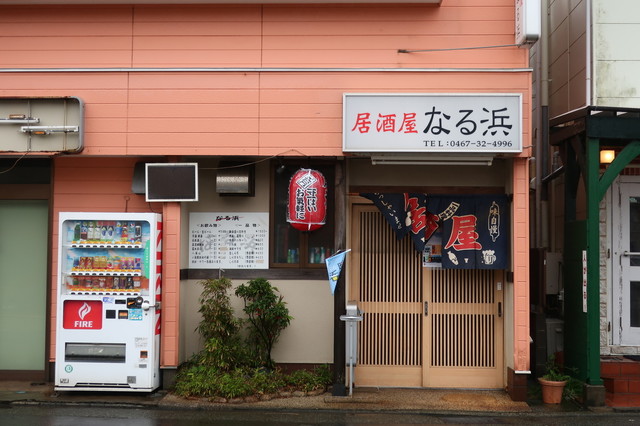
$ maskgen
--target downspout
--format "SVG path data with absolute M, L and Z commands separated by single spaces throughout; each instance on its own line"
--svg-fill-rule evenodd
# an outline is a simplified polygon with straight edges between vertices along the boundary
M 586 0 L 586 32 L 585 36 L 587 41 L 586 50 L 586 60 L 585 75 L 586 79 L 585 84 L 585 106 L 592 106 L 592 93 L 594 92 L 592 76 L 593 68 L 592 60 L 593 56 L 593 48 L 594 44 L 592 39 L 593 35 L 592 26 L 592 0 Z
M 540 106 L 538 129 L 538 140 L 536 144 L 536 201 L 537 221 L 536 246 L 540 248 L 549 248 L 549 222 L 548 199 L 548 183 L 542 183 L 542 178 L 548 175 L 549 169 L 549 88 L 549 0 L 542 0 L 541 5 L 541 29 L 540 46 L 538 58 L 539 67 L 538 90 Z

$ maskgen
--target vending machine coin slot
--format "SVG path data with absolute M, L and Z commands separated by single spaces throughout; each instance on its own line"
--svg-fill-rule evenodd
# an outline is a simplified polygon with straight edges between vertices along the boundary
M 140 297 L 136 297 L 138 298 L 127 298 L 127 300 L 126 304 L 128 309 L 140 309 L 142 306 L 143 299 Z

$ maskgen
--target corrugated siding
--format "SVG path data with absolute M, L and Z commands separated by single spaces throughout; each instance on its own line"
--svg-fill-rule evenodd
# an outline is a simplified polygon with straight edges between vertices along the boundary
M 436 52 L 416 54 L 397 54 L 398 49 L 438 49 L 456 47 L 509 44 L 514 43 L 514 2 L 510 0 L 447 0 L 440 5 L 371 5 L 164 5 L 160 7 L 145 5 L 81 6 L 0 6 L 0 23 L 3 42 L 0 48 L 0 67 L 69 67 L 123 66 L 144 67 L 167 66 L 204 67 L 368 66 L 375 67 L 416 66 L 444 67 L 453 65 L 478 66 L 522 66 L 526 58 L 526 49 Z
M 526 49 L 503 49 L 397 54 L 397 50 L 508 44 L 513 42 L 513 2 L 509 0 L 448 0 L 439 7 L 432 5 L 189 5 L 156 7 L 147 5 L 59 6 L 0 6 L 0 67 L 56 68 L 63 67 L 378 67 L 399 68 L 422 67 L 527 67 Z M 529 74 L 466 74 L 320 73 L 203 72 L 199 73 L 0 73 L 1 96 L 78 96 L 86 102 L 85 155 L 273 155 L 287 152 L 294 155 L 341 155 L 342 94 L 346 92 L 461 92 L 529 92 Z M 528 104 L 524 104 L 524 129 L 528 129 Z
M 291 155 L 342 155 L 342 94 L 346 92 L 415 92 L 417 87 L 423 92 L 526 92 L 529 79 L 526 74 L 478 74 L 466 73 L 451 74 L 321 73 L 179 73 L 19 74 L 0 74 L 0 87 L 9 87 L 1 92 L 6 96 L 51 96 L 72 95 L 80 97 L 86 104 L 85 155 L 274 155 L 287 152 Z M 523 112 L 524 146 L 529 145 L 529 98 L 524 96 Z

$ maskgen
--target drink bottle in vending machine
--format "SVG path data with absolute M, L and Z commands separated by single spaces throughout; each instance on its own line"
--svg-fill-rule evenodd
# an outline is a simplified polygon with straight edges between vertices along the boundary
M 161 215 L 149 213 L 60 213 L 59 222 L 57 303 L 55 378 L 55 390 L 122 391 L 151 392 L 159 386 L 159 357 L 161 282 L 157 261 L 161 258 Z

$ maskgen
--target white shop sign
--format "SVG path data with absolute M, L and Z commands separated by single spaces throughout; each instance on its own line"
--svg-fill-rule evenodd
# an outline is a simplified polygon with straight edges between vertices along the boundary
M 268 269 L 269 264 L 268 253 L 269 243 L 268 232 L 269 218 L 268 213 L 225 213 L 212 212 L 210 213 L 190 213 L 189 222 L 190 233 L 189 252 L 189 267 L 196 269 Z
M 343 152 L 352 152 L 471 153 L 520 153 L 522 149 L 522 94 L 343 94 Z

